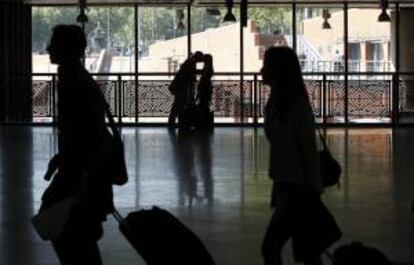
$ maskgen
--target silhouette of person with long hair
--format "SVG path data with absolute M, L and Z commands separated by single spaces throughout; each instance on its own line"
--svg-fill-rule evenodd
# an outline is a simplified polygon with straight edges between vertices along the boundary
M 58 65 L 58 81 L 57 85 L 58 99 L 58 153 L 51 161 L 46 179 L 50 178 L 50 173 L 56 165 L 57 171 L 42 198 L 42 205 L 40 211 L 58 202 L 68 198 L 75 197 L 80 200 L 71 209 L 70 214 L 64 229 L 57 239 L 51 241 L 61 263 L 65 265 L 77 265 L 81 264 L 96 265 L 102 264 L 97 242 L 103 234 L 102 223 L 106 219 L 106 215 L 114 210 L 112 187 L 111 181 L 101 169 L 99 162 L 99 155 L 103 140 L 108 134 L 105 123 L 104 104 L 104 97 L 93 78 L 85 69 L 81 61 L 87 44 L 84 32 L 78 25 L 58 25 L 53 28 L 53 32 L 48 49 L 51 62 Z
M 196 79 L 196 63 L 202 60 L 203 56 L 201 52 L 197 51 L 192 55 L 183 63 L 178 71 L 169 87 L 169 90 L 174 97 L 174 101 L 171 108 L 168 120 L 168 125 L 170 128 L 175 126 L 176 119 L 180 117 L 184 112 L 188 106 L 194 102 L 194 90 Z
M 209 127 L 213 126 L 214 120 L 214 115 L 210 112 L 210 108 L 213 90 L 212 80 L 211 80 L 214 74 L 213 63 L 213 57 L 209 54 L 203 54 L 203 60 L 204 66 L 201 72 L 200 80 L 198 86 L 198 94 L 197 96 L 200 119 L 198 123 L 200 127 Z
M 200 80 L 198 86 L 198 96 L 199 106 L 204 109 L 208 109 L 209 111 L 212 95 L 212 82 L 211 80 L 214 74 L 213 63 L 213 57 L 209 54 L 204 54 L 203 58 L 204 66 L 202 70 Z
M 265 52 L 264 61 L 261 71 L 263 83 L 270 86 L 271 90 L 270 97 L 265 108 L 265 134 L 271 145 L 269 168 L 269 176 L 273 181 L 271 200 L 271 207 L 274 208 L 262 245 L 262 253 L 265 265 L 282 265 L 281 251 L 288 239 L 292 238 L 295 260 L 306 265 L 321 265 L 320 253 L 312 253 L 310 245 L 296 243 L 313 241 L 301 240 L 306 235 L 301 235 L 308 228 L 307 221 L 308 216 L 304 213 L 310 213 L 306 209 L 309 205 L 307 201 L 311 199 L 317 201 L 323 189 L 319 165 L 319 158 L 316 144 L 314 118 L 302 77 L 299 61 L 294 51 L 287 47 L 272 47 Z

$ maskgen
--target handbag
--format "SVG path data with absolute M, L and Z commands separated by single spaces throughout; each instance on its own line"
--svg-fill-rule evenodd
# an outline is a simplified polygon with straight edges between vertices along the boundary
M 319 153 L 321 173 L 323 187 L 329 187 L 334 185 L 338 185 L 339 187 L 340 182 L 340 178 L 341 172 L 342 170 L 340 165 L 339 164 L 332 155 L 328 147 L 327 146 L 326 141 L 318 129 L 318 131 L 319 137 L 321 141 L 323 148 Z
M 53 204 L 46 208 L 42 210 L 33 217 L 32 217 L 31 221 L 36 231 L 40 237 L 44 240 L 54 240 L 58 238 L 65 228 L 70 216 L 71 211 L 75 204 L 81 201 L 75 197 L 70 197 Z
M 110 133 L 107 133 L 103 140 L 102 149 L 102 161 L 103 171 L 110 179 L 112 184 L 117 185 L 124 185 L 128 180 L 128 176 L 124 153 L 124 146 L 119 132 L 116 126 L 108 104 L 103 99 L 105 112 L 109 122 Z

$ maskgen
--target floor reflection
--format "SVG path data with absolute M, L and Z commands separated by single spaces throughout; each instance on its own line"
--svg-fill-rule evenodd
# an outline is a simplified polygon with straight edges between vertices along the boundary
M 35 242 L 36 239 L 32 228 L 29 221 L 34 214 L 32 193 L 33 159 L 33 135 L 31 129 L 14 127 L 9 127 L 0 129 L 0 145 L 1 149 L 0 156 L 0 184 L 1 188 L 0 213 L 0 233 L 1 237 L 0 264 L 31 264 L 35 257 L 34 244 L 25 244 L 25 255 L 21 254 L 22 246 L 22 242 Z
M 213 202 L 213 194 L 214 190 L 212 171 L 212 142 L 214 134 L 211 130 L 169 130 L 169 135 L 171 143 L 174 173 L 178 181 L 177 183 L 178 201 L 179 206 L 187 206 L 192 209 L 193 203 L 211 205 Z
M 244 128 L 215 128 L 214 133 L 200 132 L 170 132 L 165 128 L 124 128 L 122 132 L 130 181 L 125 186 L 115 187 L 115 202 L 121 213 L 125 214 L 131 211 L 156 205 L 168 209 L 182 220 L 198 234 L 211 252 L 217 264 L 230 265 L 261 265 L 259 246 L 270 214 L 269 201 L 271 182 L 267 176 L 269 152 L 269 146 L 262 129 Z M 343 167 L 342 183 L 341 188 L 331 188 L 325 192 L 323 199 L 336 217 L 344 232 L 340 245 L 355 239 L 381 249 L 394 260 L 401 262 L 414 262 L 412 247 L 414 243 L 413 217 L 411 211 L 414 186 L 412 155 L 414 148 L 414 128 L 384 129 L 338 129 L 327 129 L 327 140 L 331 151 Z M 49 127 L 0 126 L 0 265 L 56 265 L 57 260 L 49 244 L 41 241 L 35 234 L 30 224 L 30 218 L 39 205 L 42 192 L 48 183 L 42 178 L 49 159 L 56 151 L 56 131 Z M 105 264 L 144 264 L 120 234 L 116 222 L 109 217 L 105 227 L 105 236 L 100 242 Z M 287 264 L 290 264 L 290 250 L 288 246 L 285 253 Z

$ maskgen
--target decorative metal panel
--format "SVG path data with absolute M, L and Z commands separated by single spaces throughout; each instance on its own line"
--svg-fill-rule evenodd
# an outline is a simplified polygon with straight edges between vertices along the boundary
M 118 82 L 115 80 L 96 80 L 97 83 L 104 95 L 106 100 L 109 104 L 111 111 L 114 116 L 118 115 L 117 104 L 118 106 L 118 98 L 117 85 Z
M 129 80 L 127 81 L 122 81 L 122 100 L 123 98 L 122 105 L 122 112 L 121 112 L 123 117 L 135 117 L 136 109 L 136 100 L 137 102 L 135 87 L 135 81 L 131 81 Z
M 32 82 L 32 92 L 33 100 L 32 98 L 33 103 L 32 104 L 33 111 L 33 117 L 51 117 L 52 115 L 52 98 L 51 100 L 52 94 L 52 81 L 34 80 Z
M 315 116 L 316 117 L 322 117 L 322 103 L 321 99 L 322 87 L 322 81 L 320 80 L 304 80 L 305 85 L 308 95 L 311 106 L 312 109 Z
M 169 91 L 168 88 L 170 81 L 153 81 L 143 80 L 138 82 L 138 104 L 139 116 L 148 117 L 168 117 L 173 101 L 173 97 Z M 132 104 L 128 104 L 128 106 L 135 106 Z
M 371 117 L 386 117 L 390 115 L 390 108 L 391 104 L 390 100 L 391 82 L 388 80 L 357 80 L 359 81 L 350 80 L 348 83 L 348 116 Z M 328 96 L 329 108 L 329 115 L 334 116 L 343 116 L 345 109 L 345 95 L 344 80 L 338 81 L 329 81 L 329 92 Z
M 211 109 L 213 110 L 216 117 L 240 117 L 242 113 L 242 108 L 245 117 L 251 117 L 253 113 L 252 102 L 252 81 L 244 81 L 243 86 L 243 104 L 240 94 L 241 93 L 240 86 L 240 81 L 234 80 L 236 81 L 229 80 L 219 81 L 215 80 L 213 83 L 213 87 L 212 104 Z
M 322 80 L 304 80 L 310 103 L 315 117 L 322 117 L 322 103 L 321 99 L 322 85 Z M 270 87 L 265 85 L 260 81 L 260 89 L 258 102 L 259 106 L 259 116 L 264 117 L 265 106 L 267 102 L 270 95 Z

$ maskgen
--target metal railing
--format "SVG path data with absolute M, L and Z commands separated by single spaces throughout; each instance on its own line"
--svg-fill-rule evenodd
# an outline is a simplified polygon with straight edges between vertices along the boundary
M 358 72 L 379 73 L 388 73 L 394 71 L 394 67 L 391 61 L 387 60 L 348 60 L 349 72 Z M 300 63 L 303 71 L 306 72 L 316 72 L 320 73 L 331 72 L 344 72 L 344 61 L 323 60 L 300 59 Z M 382 76 L 380 75 L 367 75 L 366 79 L 367 78 L 377 78 Z
M 309 97 L 317 122 L 326 124 L 371 123 L 393 123 L 400 112 L 404 112 L 407 108 L 407 89 L 408 79 L 414 79 L 414 75 L 406 75 L 404 79 L 394 73 L 348 73 L 345 77 L 344 73 L 304 73 L 304 78 Z M 166 123 L 173 99 L 167 87 L 174 76 L 168 73 L 138 73 L 136 82 L 135 74 L 125 73 L 113 73 L 109 74 L 93 74 L 111 107 L 112 111 L 118 122 L 126 124 L 151 123 Z M 211 109 L 214 113 L 216 123 L 247 124 L 257 125 L 263 122 L 264 108 L 270 94 L 270 89 L 262 83 L 260 73 L 244 73 L 242 83 L 239 73 L 217 73 L 213 79 L 213 93 L 211 105 Z M 56 74 L 33 74 L 33 121 L 41 123 L 52 123 L 57 119 L 56 102 Z

